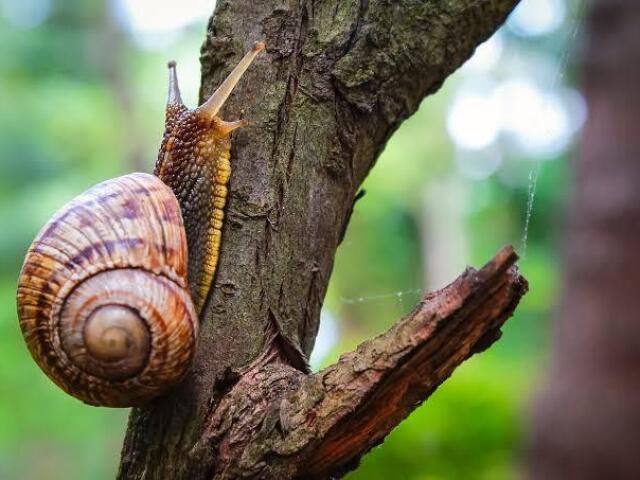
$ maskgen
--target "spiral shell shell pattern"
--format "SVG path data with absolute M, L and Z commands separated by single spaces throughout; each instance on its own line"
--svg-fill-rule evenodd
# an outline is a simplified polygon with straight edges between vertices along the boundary
M 39 233 L 30 248 L 21 271 L 18 287 L 18 314 L 22 331 L 31 354 L 44 372 L 64 390 L 88 404 L 108 406 L 131 406 L 143 404 L 178 382 L 187 370 L 194 352 L 198 323 L 187 285 L 187 243 L 179 204 L 171 189 L 155 176 L 135 173 L 100 183 L 74 199 L 57 212 Z

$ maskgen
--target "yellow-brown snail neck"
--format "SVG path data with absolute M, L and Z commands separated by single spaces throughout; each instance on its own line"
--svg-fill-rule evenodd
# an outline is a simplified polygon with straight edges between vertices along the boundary
M 189 259 L 189 283 L 197 312 L 202 310 L 212 283 L 218 262 L 227 192 L 227 185 L 231 174 L 230 153 L 230 135 L 232 131 L 248 124 L 246 120 L 227 122 L 217 116 L 228 97 L 254 59 L 265 47 L 264 43 L 256 42 L 253 47 L 243 58 L 208 100 L 197 108 L 190 110 L 182 102 L 177 78 L 175 62 L 169 62 L 169 87 L 166 110 L 165 132 L 154 171 L 155 175 L 172 188 L 180 204 L 188 241 Z

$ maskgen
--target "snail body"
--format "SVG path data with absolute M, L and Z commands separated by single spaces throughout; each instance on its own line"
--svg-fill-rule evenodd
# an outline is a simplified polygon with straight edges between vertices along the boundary
M 170 83 L 164 136 L 153 175 L 136 173 L 108 180 L 91 188 L 61 208 L 39 232 L 27 253 L 18 283 L 17 302 L 19 321 L 28 349 L 41 369 L 62 389 L 88 404 L 117 407 L 143 405 L 180 381 L 188 369 L 195 351 L 199 323 L 198 318 L 208 294 L 218 261 L 227 185 L 230 175 L 230 132 L 236 128 L 246 125 L 246 121 L 224 122 L 216 114 L 243 73 L 264 45 L 256 44 L 207 102 L 191 111 L 181 103 L 174 63 L 170 63 Z

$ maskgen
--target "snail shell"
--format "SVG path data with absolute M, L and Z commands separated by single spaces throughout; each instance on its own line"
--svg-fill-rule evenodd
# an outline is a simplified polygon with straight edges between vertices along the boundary
M 79 196 L 59 210 L 40 232 L 29 249 L 20 276 L 17 295 L 20 324 L 30 352 L 43 371 L 65 391 L 89 404 L 118 407 L 140 405 L 178 382 L 187 370 L 194 352 L 198 328 L 198 322 L 187 284 L 187 243 L 179 204 L 171 189 L 155 176 L 135 173 L 100 183 Z

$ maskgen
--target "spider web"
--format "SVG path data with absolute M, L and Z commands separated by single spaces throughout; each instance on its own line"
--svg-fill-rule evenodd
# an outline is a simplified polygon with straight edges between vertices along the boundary
M 367 304 L 374 304 L 388 312 L 392 310 L 398 314 L 393 320 L 405 315 L 421 298 L 425 291 L 423 287 L 416 284 L 413 288 L 391 291 L 385 291 L 355 296 L 342 296 L 338 298 L 335 307 L 347 306 L 352 308 Z M 564 2 L 567 9 L 566 17 L 569 27 L 564 29 L 562 41 L 565 46 L 562 53 L 555 66 L 555 72 L 552 76 L 551 89 L 556 90 L 564 83 L 566 72 L 577 37 L 581 31 L 582 19 L 585 6 L 584 0 L 568 1 Z M 536 196 L 540 175 L 545 163 L 540 157 L 536 157 L 532 161 L 527 180 L 527 194 L 522 233 L 520 239 L 520 246 L 519 253 L 522 259 L 526 259 L 531 223 L 534 217 Z M 323 318 L 321 324 L 316 346 L 323 348 L 317 343 L 322 343 L 323 331 L 328 323 L 334 337 L 330 341 L 335 342 L 337 338 L 336 328 L 338 323 L 333 317 L 328 316 Z M 316 360 L 311 363 L 318 365 L 320 361 L 314 350 Z M 553 128 L 547 125 L 547 129 Z
M 572 10 L 570 14 L 570 27 L 563 42 L 565 46 L 563 53 L 557 65 L 552 88 L 556 89 L 564 82 L 566 71 L 574 45 L 582 27 L 581 19 L 583 16 L 585 5 L 584 0 L 578 0 L 575 2 L 567 2 Z M 526 210 L 523 231 L 521 239 L 520 255 L 522 259 L 526 259 L 530 225 L 532 219 L 535 199 L 542 163 L 541 159 L 538 156 L 534 161 L 528 176 L 528 190 Z M 550 128 L 547 124 L 547 132 L 551 134 Z

